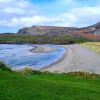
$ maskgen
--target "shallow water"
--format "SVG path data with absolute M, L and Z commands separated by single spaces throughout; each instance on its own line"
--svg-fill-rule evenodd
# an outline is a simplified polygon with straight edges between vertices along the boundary
M 28 45 L 24 44 L 26 45 L 14 44 L 0 44 L 0 61 L 2 61 L 7 64 L 11 66 L 12 69 L 19 69 L 23 68 L 27 66 L 29 66 L 34 69 L 34 68 L 37 69 L 47 66 L 55 62 L 61 58 L 64 54 L 67 51 L 64 48 L 59 45 L 42 45 L 44 46 L 48 46 L 56 49 L 55 51 L 47 53 L 36 53 L 30 52 L 30 49 L 35 48 L 33 47 L 37 45 Z

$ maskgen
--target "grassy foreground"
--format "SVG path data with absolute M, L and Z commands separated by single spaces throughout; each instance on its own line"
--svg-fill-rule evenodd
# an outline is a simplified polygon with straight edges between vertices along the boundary
M 100 42 L 87 42 L 80 44 L 86 47 L 90 48 L 99 53 L 100 53 Z
M 17 72 L 13 72 L 9 70 L 6 70 L 2 69 L 2 66 L 0 66 L 0 100 L 100 100 L 100 76 L 98 75 L 91 74 L 85 73 L 80 73 L 82 72 L 77 73 L 59 74 L 45 73 L 34 71 L 30 73 L 29 73 L 30 71 L 29 70 L 27 74 L 22 74 Z

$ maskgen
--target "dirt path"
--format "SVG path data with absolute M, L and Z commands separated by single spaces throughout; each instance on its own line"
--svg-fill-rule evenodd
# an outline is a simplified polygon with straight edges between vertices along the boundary
M 79 71 L 83 71 L 96 73 L 100 74 L 100 55 L 94 52 L 90 49 L 83 47 L 79 45 L 63 45 L 68 51 L 69 52 L 65 54 L 62 59 L 61 59 L 53 64 L 50 65 L 44 68 L 43 68 L 39 70 L 45 71 L 58 72 L 62 73 L 60 72 L 66 72 Z

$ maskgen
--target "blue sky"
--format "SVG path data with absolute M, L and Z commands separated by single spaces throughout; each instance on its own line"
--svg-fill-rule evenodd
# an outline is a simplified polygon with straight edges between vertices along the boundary
M 19 28 L 28 27 L 35 25 L 42 25 L 55 26 L 78 27 L 84 27 L 89 25 L 94 24 L 100 21 L 100 0 L 0 0 L 0 33 L 5 32 L 17 32 Z

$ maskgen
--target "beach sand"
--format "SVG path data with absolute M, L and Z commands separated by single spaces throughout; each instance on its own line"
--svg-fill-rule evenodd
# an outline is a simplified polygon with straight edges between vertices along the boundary
M 48 66 L 44 67 L 38 70 L 42 71 L 46 71 L 60 73 L 64 73 L 62 72 L 66 73 L 69 72 L 82 71 L 87 72 L 100 74 L 100 55 L 91 50 L 91 49 L 83 47 L 79 45 L 75 45 L 76 44 L 72 45 L 61 45 L 66 49 L 67 49 L 68 52 L 65 53 L 61 59 L 54 63 Z
M 36 47 L 30 50 L 30 51 L 34 53 L 46 53 L 55 51 L 56 49 L 51 47 L 43 46 L 33 46 Z

